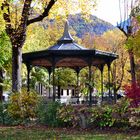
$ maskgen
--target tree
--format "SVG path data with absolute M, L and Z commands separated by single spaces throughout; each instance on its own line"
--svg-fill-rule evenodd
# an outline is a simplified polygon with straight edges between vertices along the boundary
M 23 8 L 22 12 L 21 17 L 18 22 L 19 24 L 18 26 L 14 27 L 13 28 L 12 23 L 10 15 L 10 3 L 7 2 L 9 1 L 4 1 L 3 5 L 2 6 L 2 10 L 6 10 L 4 9 L 8 10 L 3 14 L 5 22 L 6 22 L 6 31 L 10 39 L 12 46 L 12 90 L 15 91 L 20 91 L 21 87 L 21 66 L 22 50 L 21 50 L 25 41 L 26 35 L 27 26 L 35 22 L 40 21 L 46 16 L 48 16 L 48 14 L 52 6 L 54 5 L 55 1 L 56 0 L 51 0 L 46 6 L 42 14 L 35 18 L 31 19 L 29 19 L 29 13 L 31 8 L 31 4 L 32 0 L 25 0 L 23 6 Z
M 3 16 L 6 24 L 5 27 L 6 27 L 6 31 L 10 39 L 12 46 L 12 90 L 15 91 L 20 91 L 21 87 L 21 68 L 22 48 L 25 42 L 26 38 L 27 27 L 31 24 L 37 22 L 42 21 L 44 18 L 48 16 L 52 8 L 52 15 L 55 14 L 58 10 L 61 11 L 62 11 L 61 7 L 65 5 L 63 4 L 70 1 L 57 0 L 59 1 L 53 0 L 49 0 L 37 2 L 36 6 L 39 11 L 41 11 L 41 14 L 37 15 L 31 17 L 31 14 L 33 10 L 34 12 L 32 5 L 35 5 L 35 2 L 32 0 L 18 1 L 10 2 L 7 0 L 6 0 L 2 3 L 2 7 L 1 8 L 3 12 Z M 88 4 L 92 5 L 93 7 L 94 3 L 93 4 L 94 0 L 89 0 L 88 3 L 84 4 L 87 7 Z M 81 4 L 85 2 L 85 0 L 79 0 L 79 1 L 82 7 L 83 5 Z M 11 16 L 11 10 L 12 9 L 12 11 L 15 11 L 15 15 L 13 16 Z M 55 9 L 54 11 L 54 4 L 57 8 L 57 10 Z M 11 7 L 13 5 L 14 8 L 15 6 L 15 9 L 13 10 Z M 74 2 L 74 4 L 76 7 L 79 3 L 76 4 Z M 21 7 L 18 12 L 18 7 L 21 6 Z M 20 13 L 19 15 L 17 14 Z
M 128 41 L 129 43 L 129 37 L 130 39 L 133 35 L 135 31 L 134 29 L 133 31 L 133 14 L 131 14 L 133 10 L 139 3 L 139 1 L 138 0 L 134 0 L 128 1 L 130 0 L 124 0 L 123 3 L 123 13 L 122 11 L 121 2 L 123 1 L 119 0 L 120 6 L 120 22 L 122 23 L 118 24 L 118 28 L 125 34 L 126 38 L 126 42 Z M 129 56 L 130 64 L 130 68 L 131 78 L 132 83 L 136 82 L 135 69 L 135 63 L 133 50 L 133 46 L 131 45 L 130 44 L 128 48 L 127 48 Z M 130 13 L 129 15 L 129 8 L 131 12 Z M 124 15 L 121 14 L 124 13 Z
M 111 66 L 111 81 L 112 89 L 113 89 L 115 93 L 127 83 L 130 77 L 127 71 L 128 67 L 128 55 L 126 53 L 126 49 L 125 51 L 124 45 L 126 38 L 122 32 L 117 29 L 115 29 L 104 33 L 102 36 L 95 36 L 94 39 L 94 47 L 98 49 L 115 53 L 119 55 L 119 58 L 114 61 Z M 106 77 L 107 73 L 107 69 L 105 66 L 104 71 L 104 83 L 108 84 L 108 77 Z M 99 78 L 98 77 L 96 82 L 100 81 L 98 80 Z M 99 75 L 97 77 L 101 76 L 100 75 L 100 72 Z
M 129 38 L 129 44 L 132 44 L 133 46 L 133 52 L 135 56 L 135 69 L 137 80 L 137 81 L 140 85 L 140 71 L 139 73 L 140 69 L 140 29 L 136 32 L 138 33 L 134 33 L 136 34 L 132 37 L 134 38 Z
M 136 71 L 137 81 L 140 86 L 140 46 L 139 48 L 140 44 L 140 2 L 132 11 L 131 13 L 135 21 L 134 24 L 135 22 L 135 31 L 136 31 L 134 35 L 129 40 L 134 47 L 133 46 L 134 55 L 135 53 L 136 63 L 135 69 Z

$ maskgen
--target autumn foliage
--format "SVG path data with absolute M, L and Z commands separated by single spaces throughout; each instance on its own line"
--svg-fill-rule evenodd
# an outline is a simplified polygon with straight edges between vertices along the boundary
M 136 83 L 132 83 L 134 84 L 128 85 L 125 86 L 125 90 L 127 98 L 129 98 L 131 102 L 131 107 L 138 107 L 140 104 L 140 86 Z

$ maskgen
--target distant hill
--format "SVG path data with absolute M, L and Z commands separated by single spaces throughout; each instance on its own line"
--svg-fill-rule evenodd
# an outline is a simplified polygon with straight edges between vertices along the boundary
M 78 34 L 76 34 L 80 39 L 85 33 L 89 32 L 88 33 L 95 35 L 101 35 L 105 32 L 109 30 L 111 30 L 115 28 L 113 25 L 98 18 L 96 16 L 90 15 L 90 22 L 88 22 L 82 18 L 81 14 L 77 14 L 75 15 L 69 15 L 68 20 L 71 27 L 72 25 L 72 27 L 76 32 Z
M 90 21 L 85 21 L 87 20 L 83 18 L 81 14 L 77 14 L 73 15 L 69 15 L 68 18 L 69 23 L 70 27 L 72 27 L 76 32 L 76 36 L 80 38 L 82 38 L 83 35 L 87 33 L 90 33 L 92 35 L 101 35 L 105 32 L 109 30 L 112 30 L 117 27 L 115 27 L 111 24 L 102 20 L 97 17 L 93 15 L 90 15 Z M 40 23 L 39 24 L 45 28 L 48 28 L 48 22 L 53 25 L 53 24 L 55 21 L 55 19 L 46 19 L 46 20 Z

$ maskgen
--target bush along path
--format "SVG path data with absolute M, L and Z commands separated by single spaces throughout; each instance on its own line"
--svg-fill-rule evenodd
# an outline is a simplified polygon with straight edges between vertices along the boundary
M 55 128 L 56 127 L 64 128 L 68 128 L 95 129 L 113 129 L 128 130 L 133 128 L 136 129 L 140 129 L 140 107 L 134 108 L 131 107 L 131 102 L 125 98 L 120 99 L 116 104 L 111 105 L 93 106 L 91 107 L 84 105 L 77 106 L 60 104 L 59 102 L 49 102 L 47 103 L 33 91 L 27 92 L 24 88 L 21 93 L 12 93 L 8 102 L 6 103 L 1 103 L 0 106 L 0 125 L 13 126 L 18 125 L 22 125 L 27 126 L 32 125 L 36 126 L 37 125 L 46 126 Z

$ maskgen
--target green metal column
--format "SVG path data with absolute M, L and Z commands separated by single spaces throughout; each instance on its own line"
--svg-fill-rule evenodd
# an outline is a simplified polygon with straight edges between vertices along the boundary
M 52 67 L 53 77 L 53 101 L 55 101 L 56 92 L 55 87 L 55 66 Z
M 103 89 L 104 91 L 103 86 L 103 66 L 104 68 L 103 64 L 100 69 L 101 75 L 101 88 L 102 100 L 103 103 L 103 96 L 104 92 Z
M 111 81 L 110 77 L 111 65 L 111 63 L 108 63 L 108 80 L 109 88 L 108 86 L 109 90 L 108 88 L 109 92 L 109 102 L 111 99 L 111 91 L 110 86 L 111 82 L 110 79 Z
M 27 70 L 27 89 L 28 93 L 30 90 L 30 78 L 31 66 L 30 64 L 26 64 Z
M 91 81 L 91 65 L 89 65 L 89 106 L 92 106 L 92 94 Z
M 51 74 L 52 70 L 50 66 L 47 70 L 48 70 L 49 78 L 48 76 L 49 80 L 48 78 L 49 84 L 49 97 L 50 99 L 50 94 L 51 88 L 50 90 L 51 78 Z

